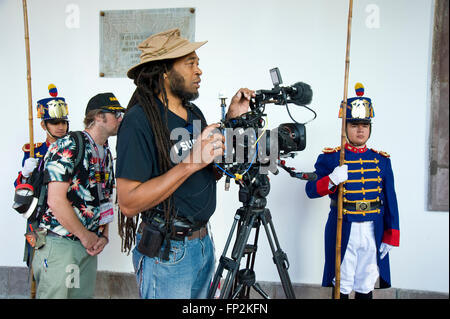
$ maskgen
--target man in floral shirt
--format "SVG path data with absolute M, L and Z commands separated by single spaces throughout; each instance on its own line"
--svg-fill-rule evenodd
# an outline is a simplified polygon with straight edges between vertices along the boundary
M 58 140 L 50 146 L 45 158 L 44 182 L 48 184 L 48 196 L 46 209 L 39 226 L 47 230 L 46 243 L 42 248 L 36 250 L 33 265 L 37 287 L 36 298 L 92 298 L 94 293 L 97 267 L 97 256 L 104 248 L 108 242 L 108 223 L 113 220 L 113 206 L 112 195 L 114 186 L 113 161 L 107 142 L 108 137 L 116 135 L 124 110 L 111 92 L 95 95 L 88 103 L 84 122 L 86 129 L 82 132 L 84 148 L 77 149 L 77 144 L 74 137 L 68 135 Z M 80 164 L 75 168 L 75 159 L 78 152 L 83 152 L 84 155 Z

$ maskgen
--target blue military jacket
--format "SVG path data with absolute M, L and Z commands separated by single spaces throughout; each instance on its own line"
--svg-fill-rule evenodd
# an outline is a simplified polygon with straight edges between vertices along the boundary
M 390 159 L 387 153 L 365 147 L 359 149 L 345 144 L 345 163 L 348 167 L 348 180 L 344 182 L 343 201 L 344 205 L 343 212 L 343 217 L 341 251 L 341 258 L 343 259 L 348 241 L 352 222 L 373 221 L 375 228 L 375 238 L 378 252 L 381 242 L 395 246 L 399 246 L 399 219 L 397 202 L 394 184 L 394 178 Z M 316 198 L 328 195 L 332 201 L 325 231 L 325 266 L 322 286 L 331 286 L 335 273 L 335 256 L 337 213 L 336 205 L 338 194 L 336 186 L 329 189 L 330 180 L 328 176 L 339 165 L 340 147 L 323 149 L 323 154 L 319 155 L 315 167 L 315 171 L 318 177 L 315 181 L 309 181 L 306 185 L 306 192 L 309 198 Z M 380 286 L 384 288 L 390 286 L 389 255 L 380 260 L 378 253 L 377 259 L 380 272 Z
M 40 143 L 35 143 L 34 150 L 34 157 L 40 159 L 44 157 L 47 152 L 48 149 L 50 144 L 47 140 L 46 142 Z M 22 149 L 24 153 L 24 154 L 22 162 L 22 167 L 23 167 L 25 160 L 29 158 L 30 156 L 30 143 L 23 145 Z M 17 185 L 22 183 L 22 177 L 23 177 L 21 172 L 20 171 L 14 183 L 14 186 L 18 186 Z

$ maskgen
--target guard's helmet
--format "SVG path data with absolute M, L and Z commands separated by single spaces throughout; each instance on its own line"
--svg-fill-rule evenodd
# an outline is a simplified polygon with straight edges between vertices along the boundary
M 49 93 L 51 97 L 38 100 L 37 103 L 37 117 L 43 120 L 59 119 L 68 121 L 68 107 L 63 97 L 58 97 L 58 93 L 57 89 L 53 83 L 48 86 Z
M 372 104 L 371 99 L 367 97 L 363 97 L 364 93 L 364 86 L 360 83 L 356 83 L 355 88 L 356 93 L 357 97 L 352 97 L 347 99 L 346 113 L 346 121 L 350 122 L 371 123 L 371 120 L 374 116 L 374 110 Z M 343 103 L 342 101 L 339 113 L 339 118 L 343 117 L 342 108 Z

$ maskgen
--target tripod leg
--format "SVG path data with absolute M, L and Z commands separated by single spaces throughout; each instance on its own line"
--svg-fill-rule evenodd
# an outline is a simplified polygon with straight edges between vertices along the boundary
M 261 286 L 257 283 L 256 283 L 252 286 L 263 298 L 267 299 L 271 299 L 270 298 L 262 289 Z
M 281 250 L 271 218 L 270 212 L 267 208 L 264 214 L 262 214 L 261 218 L 272 252 L 273 256 L 273 260 L 276 265 L 282 284 L 283 288 L 288 299 L 296 299 L 295 295 L 289 275 L 287 271 L 289 267 L 289 263 L 286 254 Z M 269 225 L 275 241 L 276 246 L 275 247 L 269 230 L 268 225 Z
M 238 295 L 242 289 L 243 288 L 243 284 L 241 282 L 237 287 L 235 291 L 231 297 L 231 299 L 235 299 Z
M 242 257 L 246 245 L 251 231 L 256 218 L 253 214 L 249 219 L 244 220 L 243 224 L 241 225 L 239 230 L 237 234 L 235 245 L 233 248 L 231 257 L 234 259 L 238 259 L 238 258 Z
M 239 210 L 235 215 L 233 223 L 228 237 L 222 254 L 211 286 L 207 296 L 208 299 L 213 299 L 215 295 L 217 289 L 224 269 L 228 267 L 232 267 L 231 262 L 227 257 L 226 259 L 226 254 L 228 249 L 234 232 L 237 224 L 240 219 L 240 215 L 238 214 Z M 228 276 L 224 283 L 224 287 L 227 285 L 228 281 Z M 222 295 L 224 290 L 222 290 L 221 297 Z
M 235 245 L 233 248 L 232 257 L 235 263 L 234 269 L 228 273 L 227 278 L 229 278 L 230 282 L 224 283 L 224 288 L 223 295 L 226 299 L 228 295 L 229 297 L 231 287 L 234 280 L 240 264 L 244 251 L 247 242 L 255 220 L 255 215 L 251 215 L 250 218 L 246 218 L 240 228 L 239 232 L 237 233 Z

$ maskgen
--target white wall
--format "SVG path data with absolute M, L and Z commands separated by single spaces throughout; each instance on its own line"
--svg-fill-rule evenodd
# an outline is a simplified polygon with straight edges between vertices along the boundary
M 69 104 L 71 129 L 81 129 L 85 105 L 90 97 L 100 92 L 112 91 L 125 106 L 135 87 L 128 78 L 99 78 L 99 10 L 196 7 L 196 40 L 209 40 L 208 44 L 198 50 L 203 71 L 201 95 L 196 102 L 202 109 L 209 123 L 220 119 L 218 92 L 224 90 L 230 97 L 240 86 L 259 90 L 272 88 L 268 69 L 279 66 L 285 85 L 301 81 L 309 83 L 314 91 L 312 106 L 318 118 L 307 126 L 307 148 L 288 164 L 302 170 L 312 170 L 316 158 L 323 147 L 340 145 L 340 121 L 337 117 L 338 107 L 343 95 L 344 69 L 348 4 L 347 0 L 212 1 L 88 0 L 28 0 L 32 71 L 33 110 L 38 99 L 46 97 L 48 83 L 55 83 Z M 428 156 L 430 59 L 433 21 L 433 0 L 360 0 L 354 2 L 349 91 L 349 96 L 354 96 L 353 83 L 360 81 L 364 83 L 367 95 L 374 100 L 375 116 L 370 146 L 390 153 L 395 174 L 400 214 L 401 246 L 390 253 L 393 287 L 448 292 L 448 260 L 449 226 L 447 212 L 431 212 L 426 210 Z M 22 145 L 28 140 L 26 70 L 22 5 L 20 0 L 1 0 L 0 5 L 0 26 L 2 42 L 0 65 L 1 112 L 3 120 L 1 139 L 2 155 L 0 193 L 3 212 L 0 229 L 0 266 L 22 266 L 24 220 L 11 208 L 13 195 L 13 180 L 20 167 Z M 293 282 L 320 284 L 324 257 L 323 231 L 330 202 L 326 199 L 308 200 L 304 191 L 305 182 L 291 178 L 281 171 L 278 176 L 271 176 L 271 190 L 268 201 L 282 248 L 288 255 L 291 267 L 289 273 Z M 223 191 L 224 180 L 218 184 L 218 208 L 211 221 L 218 257 L 221 253 L 236 210 L 239 206 L 237 185 L 232 184 L 230 192 Z M 112 227 L 110 243 L 99 258 L 99 270 L 132 272 L 131 257 L 121 253 L 116 221 Z M 262 234 L 255 267 L 258 281 L 279 281 L 266 238 Z M 283 107 L 268 106 L 269 129 L 290 120 Z M 79 28 L 69 29 L 65 23 L 68 4 L 76 4 L 80 10 Z M 310 113 L 290 107 L 299 122 L 311 118 Z M 376 11 L 372 8 L 379 9 L 379 28 L 369 28 Z M 35 120 L 35 141 L 43 141 L 44 135 Z

